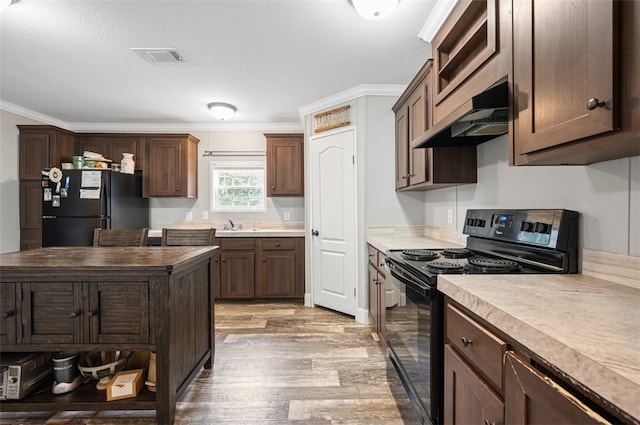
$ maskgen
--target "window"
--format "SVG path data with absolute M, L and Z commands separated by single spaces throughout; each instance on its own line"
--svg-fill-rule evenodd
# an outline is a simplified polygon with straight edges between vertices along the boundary
M 212 211 L 265 211 L 265 169 L 264 162 L 246 162 L 227 161 L 223 162 L 212 162 Z

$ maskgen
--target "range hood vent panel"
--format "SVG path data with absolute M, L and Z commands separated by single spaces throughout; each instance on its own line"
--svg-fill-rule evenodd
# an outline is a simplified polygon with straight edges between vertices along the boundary
M 509 101 L 507 80 L 500 83 L 477 95 L 440 123 L 427 131 L 412 147 L 417 148 L 465 146 L 472 146 L 485 142 L 508 132 L 508 111 Z

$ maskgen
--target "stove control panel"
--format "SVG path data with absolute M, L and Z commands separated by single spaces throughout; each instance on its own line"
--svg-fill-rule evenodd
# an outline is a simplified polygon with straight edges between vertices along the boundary
M 471 209 L 467 211 L 463 233 L 470 236 L 529 244 L 556 249 L 569 238 L 569 233 L 577 231 L 578 212 L 560 209 L 528 210 L 497 210 Z

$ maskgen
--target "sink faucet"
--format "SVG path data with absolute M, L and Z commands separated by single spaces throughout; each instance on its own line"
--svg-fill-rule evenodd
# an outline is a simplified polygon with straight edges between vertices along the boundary
M 229 218 L 228 220 L 231 226 L 231 230 L 235 229 L 235 226 L 232 220 Z

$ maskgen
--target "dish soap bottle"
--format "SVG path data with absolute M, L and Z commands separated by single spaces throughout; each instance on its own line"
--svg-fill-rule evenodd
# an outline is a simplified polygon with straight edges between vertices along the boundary
M 135 166 L 135 162 L 133 158 L 133 154 L 131 153 L 123 153 L 123 157 L 121 161 L 121 173 L 130 174 L 134 174 Z

